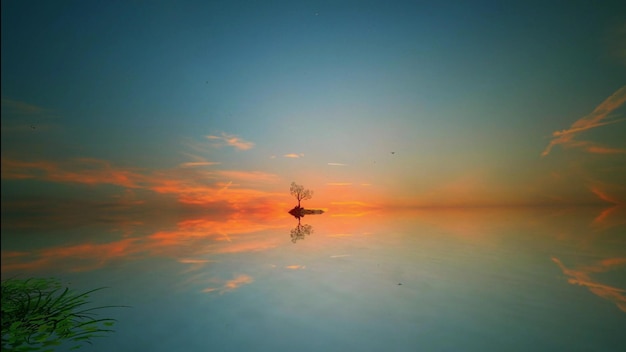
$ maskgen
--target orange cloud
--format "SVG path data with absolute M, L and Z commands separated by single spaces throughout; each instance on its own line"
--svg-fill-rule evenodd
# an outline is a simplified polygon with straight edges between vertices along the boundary
M 238 150 L 248 150 L 254 147 L 254 143 L 245 140 L 237 136 L 229 134 L 222 132 L 220 136 L 210 135 L 206 136 L 207 139 L 217 142 L 213 145 L 220 147 L 225 145 L 230 146 Z
M 579 134 L 590 129 L 618 122 L 624 121 L 624 119 L 609 121 L 603 121 L 611 117 L 612 113 L 626 102 L 626 86 L 623 86 L 599 105 L 589 114 L 573 123 L 569 129 L 553 132 L 553 138 L 541 155 L 546 157 L 555 145 L 562 145 L 569 148 L 576 147 L 582 148 L 588 152 L 597 153 L 622 153 L 626 152 L 619 149 L 608 148 L 599 146 L 592 142 L 586 141 L 575 141 L 574 137 Z
M 2 179 L 38 179 L 51 182 L 74 183 L 91 185 L 104 184 L 108 184 L 120 186 L 128 188 L 140 188 L 142 183 L 145 182 L 145 177 L 139 173 L 128 170 L 113 167 L 109 162 L 101 160 L 85 158 L 75 159 L 69 162 L 62 164 L 44 161 L 27 162 L 4 158 L 2 158 Z
M 106 161 L 94 159 L 81 158 L 62 163 L 43 161 L 27 162 L 2 157 L 1 162 L 2 180 L 34 179 L 48 182 L 71 183 L 83 184 L 92 186 L 103 185 L 113 185 L 129 189 L 143 189 L 158 193 L 175 195 L 181 203 L 201 205 L 221 202 L 239 207 L 254 206 L 268 204 L 270 198 L 281 199 L 286 198 L 286 194 L 277 194 L 256 189 L 259 183 L 277 183 L 280 179 L 277 175 L 256 171 L 224 170 L 207 170 L 185 167 L 148 173 L 142 173 L 138 170 L 119 168 Z
M 287 153 L 289 154 L 284 154 L 283 157 L 290 158 L 299 158 L 304 157 L 304 154 L 302 153 L 297 154 L 295 153 Z

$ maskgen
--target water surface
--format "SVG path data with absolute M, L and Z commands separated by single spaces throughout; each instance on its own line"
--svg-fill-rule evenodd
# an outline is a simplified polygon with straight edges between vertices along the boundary
M 117 219 L 87 223 L 36 223 L 3 217 L 2 242 L 2 277 L 57 276 L 77 291 L 107 286 L 91 297 L 94 304 L 123 304 L 132 308 L 111 309 L 101 313 L 119 320 L 112 335 L 94 340 L 89 351 L 417 351 L 616 351 L 626 346 L 626 215 L 622 208 L 452 209 L 309 215 L 299 221 L 287 214 L 281 215 L 235 213 L 168 217 L 160 213 L 134 219 Z

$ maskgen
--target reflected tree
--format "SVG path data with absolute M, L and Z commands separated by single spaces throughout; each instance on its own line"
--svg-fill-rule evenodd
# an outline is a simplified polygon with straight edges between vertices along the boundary
M 313 229 L 311 225 L 307 224 L 301 224 L 301 220 L 300 222 L 301 217 L 300 216 L 296 216 L 297 220 L 298 218 L 298 223 L 296 227 L 291 230 L 290 233 L 291 239 L 294 244 L 298 240 L 300 240 L 305 238 L 305 236 L 310 235 L 313 231 Z

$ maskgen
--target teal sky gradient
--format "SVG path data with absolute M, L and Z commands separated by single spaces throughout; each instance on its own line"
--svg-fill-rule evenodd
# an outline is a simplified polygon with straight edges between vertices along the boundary
M 286 193 L 292 180 L 316 190 L 317 205 L 326 206 L 333 202 L 354 202 L 390 206 L 626 203 L 626 114 L 626 6 L 617 1 L 477 2 L 464 1 L 432 2 L 346 1 L 313 2 L 165 1 L 136 2 L 54 1 L 8 1 L 2 1 L 2 192 L 4 201 L 51 195 L 70 198 L 125 199 L 141 202 L 164 196 L 181 201 L 197 190 L 211 195 L 211 202 L 230 204 L 238 196 L 269 201 L 278 193 Z M 163 188 L 174 183 L 188 187 L 183 192 Z M 241 192 L 220 198 L 223 192 Z M 130 178 L 117 179 L 120 172 Z

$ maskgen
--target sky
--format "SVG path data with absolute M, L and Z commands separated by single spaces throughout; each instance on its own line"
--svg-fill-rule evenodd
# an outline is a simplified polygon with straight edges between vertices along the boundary
M 409 207 L 622 205 L 626 204 L 626 5 L 616 1 L 446 1 L 107 1 L 51 1 L 7 0 L 1 4 L 2 215 L 53 211 L 129 213 L 148 209 L 167 212 L 248 211 L 282 214 L 297 202 L 288 193 L 293 180 L 315 193 L 303 206 L 356 214 L 372 209 Z

